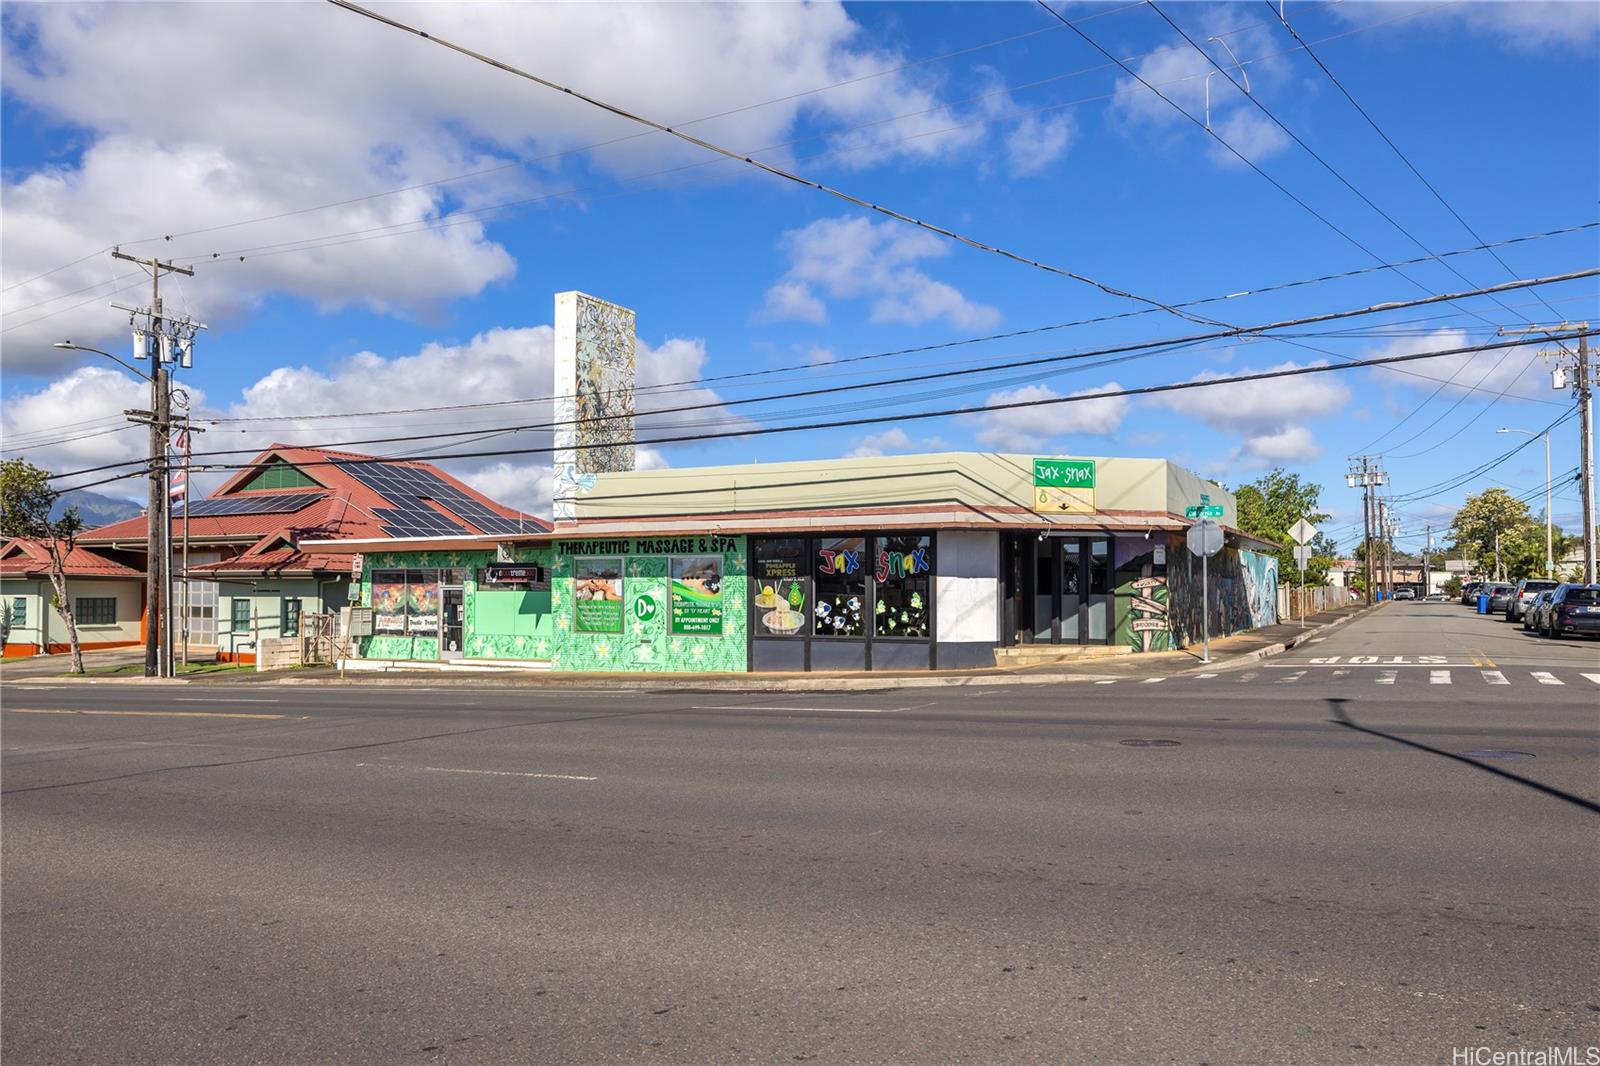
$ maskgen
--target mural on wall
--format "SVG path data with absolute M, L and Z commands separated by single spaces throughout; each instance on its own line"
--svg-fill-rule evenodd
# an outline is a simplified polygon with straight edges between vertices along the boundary
M 1173 647 L 1169 616 L 1169 595 L 1166 560 L 1167 550 L 1164 544 L 1139 538 L 1117 537 L 1114 542 L 1115 586 L 1115 643 L 1128 646 L 1136 652 L 1167 651 Z M 1158 548 L 1162 561 L 1157 562 Z
M 1211 637 L 1224 636 L 1276 623 L 1277 561 L 1274 556 L 1226 547 L 1209 561 Z M 1198 559 L 1189 552 L 1181 535 L 1171 535 L 1168 546 L 1169 610 L 1175 648 L 1197 643 L 1202 639 L 1202 606 L 1199 594 L 1201 567 Z
M 665 538 L 622 538 L 600 541 L 563 541 L 556 544 L 553 566 L 554 648 L 550 657 L 552 669 L 560 671 L 692 672 L 744 672 L 747 668 L 747 566 L 745 537 L 685 536 Z M 622 633 L 579 632 L 574 623 L 577 566 L 611 552 L 620 560 Z M 716 627 L 712 627 L 712 597 L 719 602 Z M 679 587 L 674 600 L 674 575 Z
M 1247 609 L 1247 628 L 1255 628 L 1277 623 L 1278 559 L 1272 555 L 1241 549 L 1240 554 L 1242 575 Z
M 576 497 L 593 485 L 595 473 L 633 471 L 635 467 L 635 396 L 636 362 L 635 313 L 627 308 L 574 291 L 556 296 L 554 370 L 554 517 L 557 522 L 574 521 Z

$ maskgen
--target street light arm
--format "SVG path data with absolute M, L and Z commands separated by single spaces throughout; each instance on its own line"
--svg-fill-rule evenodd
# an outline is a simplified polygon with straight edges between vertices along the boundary
M 88 346 L 77 344 L 70 341 L 55 342 L 52 347 L 63 350 L 81 351 L 101 355 L 117 363 L 146 382 L 153 383 L 154 379 L 149 375 L 139 370 L 120 358 L 108 352 Z

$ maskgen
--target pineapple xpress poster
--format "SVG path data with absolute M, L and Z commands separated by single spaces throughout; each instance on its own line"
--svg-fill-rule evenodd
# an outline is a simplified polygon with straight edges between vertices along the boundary
M 676 635 L 721 635 L 723 631 L 723 557 L 718 555 L 671 556 L 669 568 L 670 584 L 670 631 Z

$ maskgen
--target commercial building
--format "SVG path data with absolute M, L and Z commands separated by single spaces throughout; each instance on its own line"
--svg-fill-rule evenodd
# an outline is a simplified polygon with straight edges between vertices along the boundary
M 191 501 L 186 519 L 181 504 L 173 509 L 174 571 L 179 577 L 174 598 L 181 618 L 187 604 L 187 625 L 174 623 L 174 637 L 199 655 L 215 651 L 221 660 L 253 661 L 260 640 L 300 634 L 303 615 L 335 611 L 349 601 L 353 579 L 349 555 L 305 549 L 304 540 L 353 537 L 365 540 L 446 534 L 467 536 L 549 530 L 549 523 L 491 500 L 429 463 L 382 459 L 351 452 L 273 444 L 205 499 Z M 140 516 L 84 533 L 78 544 L 144 578 L 147 520 Z M 135 596 L 133 622 L 138 640 L 143 596 Z
M 74 546 L 63 562 L 81 648 L 92 650 L 134 645 L 140 641 L 144 573 L 83 546 Z M 44 542 L 18 538 L 0 544 L 0 610 L 5 610 L 4 658 L 68 652 L 70 648 L 67 626 L 54 607 L 55 593 L 49 575 L 49 551 Z
M 537 533 L 309 541 L 302 547 L 321 553 L 360 553 L 360 605 L 371 608 L 372 634 L 359 639 L 360 656 L 386 660 L 513 659 L 574 671 L 690 671 L 918 670 L 991 666 L 1020 645 L 1095 646 L 1147 653 L 1199 642 L 1203 601 L 1209 600 L 1212 636 L 1276 622 L 1277 570 L 1272 548 L 1237 531 L 1234 495 L 1171 463 L 1156 459 L 948 452 L 920 455 L 593 474 L 564 503 L 572 517 Z M 1226 533 L 1226 547 L 1208 563 L 1209 585 L 1201 589 L 1201 567 L 1184 542 L 1194 508 L 1215 517 Z

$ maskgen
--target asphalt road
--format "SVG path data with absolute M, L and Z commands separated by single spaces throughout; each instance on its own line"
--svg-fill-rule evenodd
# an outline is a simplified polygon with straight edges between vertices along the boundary
M 1281 659 L 1156 682 L 796 694 L 253 686 L 3 686 L 3 1040 L 5 1062 L 1102 1062 L 1443 1063 L 1460 1047 L 1508 1049 L 1600 1044 L 1600 644 L 1540 640 L 1451 604 L 1387 606 Z

